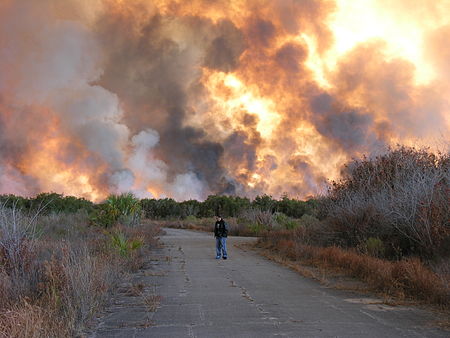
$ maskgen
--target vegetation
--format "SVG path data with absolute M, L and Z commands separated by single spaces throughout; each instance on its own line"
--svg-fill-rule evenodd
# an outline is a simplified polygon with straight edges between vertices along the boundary
M 143 246 L 144 242 L 141 238 L 127 238 L 126 232 L 118 231 L 113 231 L 110 235 L 112 246 L 117 249 L 119 253 L 122 257 L 127 257 L 133 254 L 135 250 L 139 249 Z
M 450 184 L 450 156 L 446 154 L 434 154 L 424 150 L 401 147 L 373 159 L 356 160 L 347 165 L 344 176 L 340 181 L 332 183 L 326 197 L 322 199 L 320 209 L 321 217 L 329 235 L 324 238 L 325 244 L 334 244 L 344 247 L 357 247 L 363 245 L 371 238 L 378 238 L 387 258 L 399 258 L 403 256 L 417 255 L 426 259 L 450 254 L 450 198 L 449 194 Z
M 135 226 L 139 224 L 141 217 L 141 205 L 139 199 L 135 198 L 133 194 L 129 193 L 124 193 L 120 195 L 110 195 L 105 202 L 95 206 L 91 215 L 91 222 L 96 225 L 104 227 L 112 226 L 118 224 L 129 226 Z
M 111 224 L 105 229 L 89 225 L 88 213 L 91 209 L 91 203 L 85 203 L 87 209 L 71 208 L 81 202 L 74 198 L 62 198 L 59 194 L 56 200 L 64 202 L 69 205 L 39 203 L 51 208 L 52 212 L 44 209 L 36 212 L 35 205 L 27 204 L 30 200 L 34 203 L 37 199 L 17 199 L 13 204 L 11 197 L 5 198 L 0 206 L 0 336 L 11 337 L 57 337 L 82 336 L 86 323 L 105 301 L 108 292 L 126 272 L 140 268 L 147 251 L 156 245 L 157 227 L 138 225 L 128 227 Z
M 80 210 L 90 211 L 94 207 L 94 203 L 83 198 L 79 198 L 72 196 L 63 196 L 62 194 L 52 193 L 40 193 L 34 197 L 28 198 L 12 195 L 0 195 L 0 204 L 1 204 L 8 208 L 15 207 L 21 210 L 28 211 L 36 211 L 40 209 L 40 212 L 45 214 L 60 213 L 75 213 Z
M 378 157 L 351 161 L 345 168 L 342 179 L 330 184 L 327 194 L 314 202 L 315 212 L 302 215 L 299 226 L 285 226 L 289 230 L 275 229 L 261 233 L 258 245 L 280 253 L 288 258 L 316 266 L 333 268 L 362 279 L 379 291 L 405 296 L 450 307 L 450 158 L 449 154 L 435 154 L 423 149 L 397 147 Z M 266 220 L 267 227 L 271 227 L 271 220 Z
M 276 229 L 292 229 L 300 225 L 305 217 L 316 218 L 312 215 L 317 214 L 318 203 L 314 200 L 303 201 L 289 198 L 285 194 L 279 201 L 268 195 L 257 196 L 254 200 L 235 196 L 228 196 L 210 195 L 205 201 L 201 202 L 194 200 L 179 202 L 169 198 L 161 199 L 144 199 L 140 201 L 144 216 L 153 220 L 158 220 L 161 226 L 208 231 L 212 231 L 212 227 L 215 221 L 214 216 L 219 215 L 225 218 L 230 225 L 230 234 L 240 236 L 256 236 L 265 231 Z
M 210 195 L 205 201 L 201 202 L 194 200 L 179 202 L 169 198 L 161 199 L 142 199 L 140 203 L 146 217 L 152 219 L 185 219 L 186 217 L 193 216 L 197 218 L 214 217 L 212 216 L 220 215 L 226 218 L 234 217 L 238 217 L 244 212 L 251 209 L 272 213 L 280 212 L 292 218 L 299 218 L 306 214 L 313 214 L 317 207 L 317 202 L 313 200 L 305 201 L 288 198 L 286 194 L 279 201 L 268 195 L 257 196 L 252 202 L 250 199 L 236 196 L 214 195 Z

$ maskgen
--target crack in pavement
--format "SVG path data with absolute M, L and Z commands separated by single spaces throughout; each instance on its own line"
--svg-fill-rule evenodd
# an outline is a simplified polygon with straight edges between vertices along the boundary
M 122 302 L 123 307 L 111 306 L 99 320 L 99 325 L 91 337 L 270 337 L 278 336 L 291 337 L 412 337 L 449 337 L 448 333 L 428 324 L 436 319 L 436 314 L 412 307 L 382 309 L 378 300 L 350 291 L 330 289 L 311 279 L 306 278 L 291 270 L 266 259 L 250 250 L 243 250 L 229 245 L 229 260 L 216 260 L 212 235 L 177 229 L 165 229 L 166 235 L 161 238 L 165 246 L 147 261 L 146 269 L 132 278 L 136 296 L 127 296 L 119 292 L 113 302 Z M 160 299 L 153 313 L 143 304 L 144 295 L 139 295 L 136 290 Z M 235 244 L 249 243 L 255 239 L 230 237 L 229 242 Z

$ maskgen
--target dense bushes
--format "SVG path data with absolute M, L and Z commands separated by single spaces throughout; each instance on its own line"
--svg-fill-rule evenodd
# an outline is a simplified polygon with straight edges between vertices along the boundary
M 178 218 L 184 218 L 189 216 L 202 217 L 212 217 L 219 214 L 225 217 L 236 217 L 241 211 L 250 207 L 250 203 L 249 199 L 240 197 L 211 195 L 203 203 L 195 200 L 191 200 L 179 202 L 169 198 L 163 199 L 145 199 L 141 200 L 141 204 L 147 218 L 157 219 Z
M 271 213 L 280 212 L 292 218 L 299 218 L 305 214 L 314 214 L 317 207 L 317 200 L 302 201 L 288 198 L 287 196 L 283 196 L 279 201 L 268 195 L 257 196 L 253 201 L 244 197 L 211 195 L 205 201 L 201 202 L 194 200 L 179 202 L 169 198 L 161 199 L 145 199 L 141 200 L 141 204 L 145 217 L 153 219 L 185 218 L 189 216 L 194 216 L 199 218 L 208 217 L 212 217 L 216 215 L 220 215 L 227 218 L 232 217 L 238 217 L 247 210 L 258 210 Z
M 304 214 L 315 215 L 317 208 L 317 201 L 312 199 L 305 202 L 297 199 L 291 199 L 284 195 L 279 201 L 268 195 L 257 196 L 253 201 L 246 197 L 232 196 L 211 195 L 204 201 L 190 200 L 178 202 L 171 198 L 153 199 L 138 199 L 130 193 L 125 193 L 118 195 L 111 195 L 103 202 L 95 204 L 85 199 L 53 193 L 42 193 L 34 197 L 28 198 L 12 195 L 0 195 L 0 202 L 7 207 L 13 206 L 26 211 L 35 211 L 40 209 L 43 214 L 66 213 L 75 213 L 80 210 L 84 210 L 91 215 L 93 223 L 104 226 L 116 223 L 135 223 L 141 216 L 151 219 L 184 219 L 190 216 L 198 218 L 205 218 L 220 215 L 227 218 L 240 216 L 248 210 L 258 210 L 272 213 L 281 213 L 291 218 L 301 218 Z
M 413 254 L 425 257 L 447 254 L 450 241 L 450 158 L 448 154 L 434 154 L 425 150 L 403 147 L 398 147 L 377 158 L 356 160 L 346 166 L 342 180 L 332 183 L 327 196 L 321 200 L 320 215 L 327 228 L 327 233 L 324 239 L 327 243 L 347 247 L 365 246 L 370 238 L 377 238 L 383 245 L 382 251 L 389 257 L 396 257 Z
M 81 209 L 89 211 L 94 207 L 94 203 L 83 198 L 79 198 L 72 196 L 63 196 L 62 194 L 52 193 L 41 193 L 33 197 L 28 198 L 12 195 L 0 195 L 0 203 L 10 208 L 14 206 L 22 210 L 29 211 L 35 211 L 41 208 L 41 212 L 46 214 L 57 213 L 74 213 Z
M 301 216 L 298 222 L 302 227 L 302 241 L 319 246 L 336 246 L 344 248 L 355 248 L 360 252 L 374 256 L 395 259 L 413 255 L 425 258 L 450 256 L 450 154 L 434 154 L 427 150 L 404 147 L 389 149 L 385 154 L 375 157 L 352 161 L 344 167 L 342 178 L 338 181 L 331 182 L 327 193 L 319 199 L 300 203 L 292 208 L 298 212 L 289 211 L 291 201 L 284 198 L 276 204 L 279 210 L 291 215 Z M 265 223 L 268 228 L 273 228 L 273 219 L 266 219 Z M 290 229 L 296 227 L 288 225 L 280 228 Z

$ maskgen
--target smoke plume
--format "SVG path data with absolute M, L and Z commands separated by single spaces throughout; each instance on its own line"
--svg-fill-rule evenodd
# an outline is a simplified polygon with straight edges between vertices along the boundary
M 346 1 L 311 0 L 217 1 L 141 0 L 43 1 L 5 0 L 0 5 L 0 192 L 31 195 L 44 191 L 52 191 L 80 196 L 99 201 L 109 194 L 131 191 L 140 197 L 172 197 L 178 200 L 203 199 L 214 193 L 253 196 L 264 193 L 277 197 L 284 193 L 301 198 L 319 191 L 325 180 L 337 178 L 342 165 L 352 157 L 379 152 L 385 147 L 396 143 L 434 146 L 441 137 L 449 134 L 450 50 L 450 18 L 444 14 L 450 7 L 448 0 L 435 1 L 399 2 L 393 7 L 389 2 L 369 0 L 363 9 Z

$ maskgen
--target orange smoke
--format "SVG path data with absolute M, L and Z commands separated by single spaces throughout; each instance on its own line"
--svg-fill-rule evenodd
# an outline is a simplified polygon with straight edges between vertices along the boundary
M 100 200 L 110 193 L 132 191 L 140 197 L 173 197 L 179 200 L 191 198 L 203 199 L 212 192 L 251 196 L 266 193 L 279 197 L 283 193 L 300 198 L 320 192 L 326 180 L 338 178 L 343 163 L 356 156 L 376 154 L 397 143 L 440 147 L 450 129 L 449 75 L 450 1 L 390 1 L 316 0 L 213 1 L 149 0 L 42 1 L 41 5 L 10 0 L 0 4 L 0 135 L 0 193 L 33 194 L 48 190 Z

